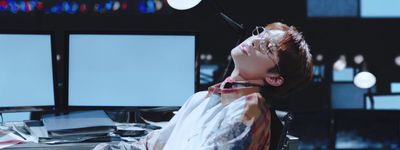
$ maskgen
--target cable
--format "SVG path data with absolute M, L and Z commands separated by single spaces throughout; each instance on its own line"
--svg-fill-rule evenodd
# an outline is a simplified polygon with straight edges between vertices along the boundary
M 0 125 L 3 125 L 4 122 L 2 113 L 0 113 L 1 120 L 1 124 Z
M 238 36 L 238 39 L 235 46 L 239 45 L 241 42 L 245 37 L 246 29 L 243 24 L 238 23 L 226 14 L 224 12 L 221 6 L 217 1 L 218 0 L 208 0 L 208 1 L 214 8 L 214 9 L 221 18 L 235 31 Z M 223 73 L 220 77 L 219 81 L 223 81 L 227 77 L 230 70 L 232 70 L 233 64 L 233 60 L 232 60 L 229 55 L 227 61 L 227 65 L 223 71 Z
M 129 123 L 130 121 L 130 113 L 132 112 L 126 111 L 127 115 L 126 113 L 127 117 L 126 122 Z

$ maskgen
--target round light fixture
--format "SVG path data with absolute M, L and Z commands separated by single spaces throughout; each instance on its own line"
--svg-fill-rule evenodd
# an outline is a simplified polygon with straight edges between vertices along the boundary
M 345 69 L 347 65 L 346 58 L 344 55 L 341 55 L 339 59 L 334 63 L 333 67 L 335 70 L 340 71 Z
M 375 85 L 376 81 L 376 77 L 371 73 L 366 71 L 364 71 L 359 73 L 354 77 L 354 81 L 353 81 L 356 86 L 363 89 L 367 89 L 370 88 Z
M 211 61 L 213 57 L 211 54 L 208 54 L 206 57 L 207 62 L 208 61 Z
M 398 66 L 400 66 L 400 55 L 396 57 L 395 60 L 395 64 Z
M 364 59 L 363 55 L 359 54 L 355 56 L 354 59 L 355 64 L 361 64 L 364 60 Z
M 318 54 L 317 56 L 316 54 L 316 61 L 321 62 L 323 59 L 323 55 L 322 54 Z
M 206 55 L 205 54 L 201 54 L 200 56 L 200 60 L 205 60 L 206 59 Z
M 200 0 L 167 0 L 167 3 L 173 8 L 179 10 L 185 10 L 190 9 L 194 7 L 200 3 L 202 1 Z

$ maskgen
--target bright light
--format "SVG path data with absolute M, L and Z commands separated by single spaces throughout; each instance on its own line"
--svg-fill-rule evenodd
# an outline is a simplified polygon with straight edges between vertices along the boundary
M 199 4 L 201 0 L 167 0 L 167 3 L 173 8 L 179 10 L 186 10 L 194 7 L 198 4 Z
M 115 1 L 113 5 L 113 11 L 117 11 L 120 7 L 120 5 L 119 1 Z
M 61 60 L 61 58 L 60 54 L 57 54 L 56 56 L 56 60 L 59 61 Z
M 162 1 L 158 0 L 156 0 L 154 1 L 156 8 L 157 11 L 162 10 L 160 9 L 164 6 L 163 5 Z
M 400 55 L 396 57 L 395 60 L 395 64 L 398 66 L 400 66 Z
M 346 58 L 344 55 L 341 55 L 339 59 L 334 63 L 333 68 L 338 71 L 340 71 L 346 68 L 347 65 Z
M 317 56 L 316 54 L 316 61 L 321 62 L 323 59 L 323 55 L 322 54 L 318 54 Z
M 208 54 L 206 57 L 207 62 L 208 61 L 211 61 L 213 57 L 211 54 Z
M 375 85 L 376 81 L 376 78 L 372 73 L 364 71 L 359 73 L 354 77 L 354 81 L 353 81 L 356 86 L 363 89 L 367 89 L 370 88 Z
M 205 60 L 206 59 L 206 55 L 205 54 L 201 54 L 200 57 L 201 60 Z
M 232 57 L 230 55 L 226 58 L 230 61 L 232 60 Z
M 75 2 L 73 2 L 71 8 L 72 6 L 71 10 L 72 8 L 71 12 L 72 11 L 71 13 L 76 13 L 77 12 L 79 8 L 79 4 Z
M 354 57 L 354 62 L 357 64 L 361 64 L 364 60 L 364 59 L 363 55 L 359 54 Z
M 112 10 L 113 4 L 114 3 L 110 0 L 106 2 L 105 5 L 105 9 L 108 11 Z

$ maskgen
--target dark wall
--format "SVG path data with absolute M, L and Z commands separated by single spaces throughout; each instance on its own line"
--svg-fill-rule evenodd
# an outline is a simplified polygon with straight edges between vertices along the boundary
M 369 68 L 377 77 L 378 92 L 386 94 L 389 90 L 389 81 L 399 81 L 400 67 L 395 66 L 393 60 L 396 55 L 400 54 L 397 36 L 400 32 L 400 19 L 370 19 L 348 18 L 306 18 L 306 0 L 249 0 L 245 1 L 217 0 L 221 10 L 238 22 L 244 25 L 248 34 L 256 25 L 264 25 L 272 22 L 279 21 L 299 27 L 304 34 L 311 48 L 313 54 L 323 53 L 325 57 L 325 64 L 331 66 L 340 54 L 347 54 L 351 56 L 359 53 L 364 54 L 368 62 Z M 239 36 L 222 18 L 217 15 L 214 3 L 210 0 L 205 0 L 193 9 L 186 11 L 177 11 L 173 10 L 165 14 L 149 14 L 143 15 L 126 13 L 112 14 L 79 14 L 75 15 L 61 14 L 48 15 L 39 13 L 33 14 L 1 14 L 0 30 L 39 30 L 54 31 L 56 35 L 56 52 L 65 58 L 64 31 L 72 30 L 85 31 L 90 30 L 99 31 L 103 30 L 112 31 L 140 31 L 144 30 L 153 31 L 195 31 L 199 33 L 198 46 L 200 53 L 210 53 L 214 55 L 213 63 L 226 64 L 226 58 Z M 302 93 L 291 98 L 296 103 L 290 103 L 290 108 L 295 109 L 300 107 L 308 110 L 329 109 L 329 88 L 318 88 L 319 86 L 327 87 L 327 83 L 323 85 L 312 85 Z M 62 59 L 57 65 L 57 72 L 65 72 L 66 59 Z M 57 74 L 57 80 L 61 83 L 65 82 L 65 74 Z M 57 98 L 65 103 L 63 92 Z

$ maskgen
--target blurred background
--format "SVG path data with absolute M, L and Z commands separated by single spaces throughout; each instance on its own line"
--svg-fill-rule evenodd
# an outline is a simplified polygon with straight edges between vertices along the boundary
M 209 86 L 221 81 L 225 69 L 229 61 L 230 50 L 235 47 L 237 41 L 250 35 L 253 28 L 277 21 L 296 26 L 302 32 L 311 49 L 313 55 L 314 69 L 313 82 L 301 92 L 283 99 L 272 101 L 277 109 L 292 112 L 295 118 L 290 128 L 289 133 L 300 138 L 300 149 L 400 149 L 400 47 L 399 43 L 400 27 L 400 1 L 396 0 L 253 0 L 242 1 L 222 0 L 205 0 L 195 7 L 185 11 L 172 9 L 165 0 L 0 0 L 0 31 L 50 31 L 55 33 L 55 50 L 61 57 L 61 63 L 56 64 L 57 72 L 63 72 L 67 66 L 63 59 L 66 54 L 64 36 L 67 31 L 185 31 L 195 32 L 198 36 L 196 42 L 200 59 L 197 63 L 200 68 L 199 90 L 206 90 Z M 243 27 L 243 33 L 234 28 L 220 16 L 221 11 Z M 61 73 L 56 75 L 58 83 L 62 84 L 67 79 L 66 75 Z M 57 95 L 60 103 L 66 103 L 64 91 Z

